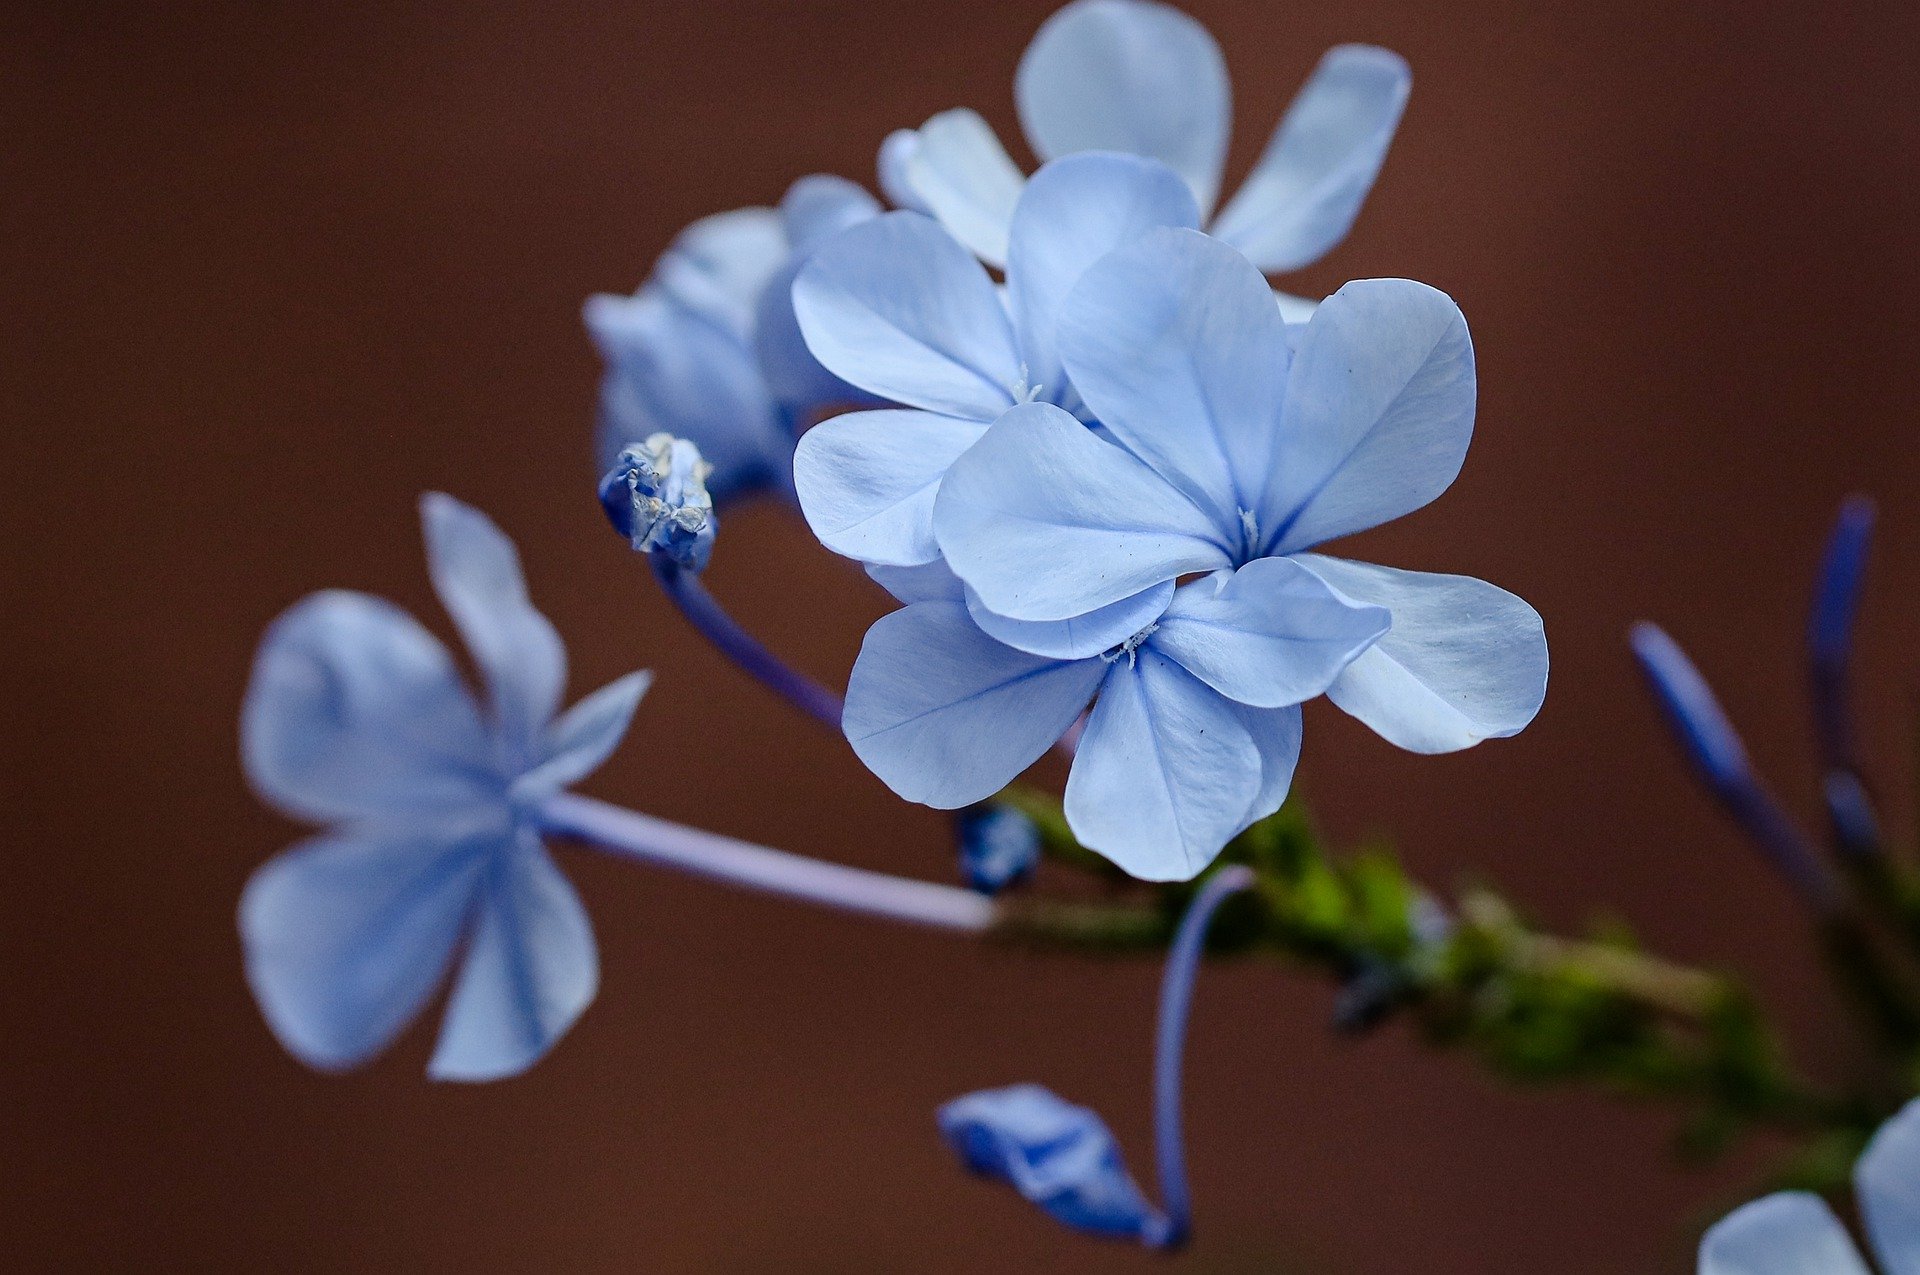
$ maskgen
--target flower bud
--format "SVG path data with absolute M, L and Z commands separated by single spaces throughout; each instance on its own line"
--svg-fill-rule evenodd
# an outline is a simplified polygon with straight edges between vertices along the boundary
M 710 559 L 718 523 L 705 482 L 712 468 L 692 442 L 659 432 L 642 442 L 622 449 L 615 466 L 601 481 L 599 494 L 602 505 L 616 530 L 626 537 L 636 551 L 662 555 L 685 570 L 699 572 Z

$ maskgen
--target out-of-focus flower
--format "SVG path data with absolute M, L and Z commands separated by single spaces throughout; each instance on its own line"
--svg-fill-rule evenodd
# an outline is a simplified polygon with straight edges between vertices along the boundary
M 1699 1252 L 1698 1275 L 1871 1275 L 1870 1270 L 1844 1225 L 1820 1197 L 1806 1192 L 1779 1192 L 1740 1207 L 1712 1227 L 1703 1238 Z M 1920 1102 L 1910 1104 L 1880 1128 L 1854 1167 L 1854 1185 L 1873 1256 L 1886 1275 L 1913 1275 L 1920 1270 Z
M 1189 879 L 1205 868 L 1234 834 L 1282 805 L 1300 751 L 1300 702 L 1319 694 L 1388 629 L 1385 609 L 1349 601 L 1307 569 L 1285 559 L 1268 559 L 1169 591 L 1160 614 L 1130 635 L 1098 614 L 1061 624 L 1023 626 L 971 611 L 958 581 L 938 565 L 875 573 L 906 605 L 869 629 L 849 682 L 842 729 L 862 760 L 900 796 L 940 808 L 959 808 L 988 798 L 1044 753 L 1095 699 L 1068 778 L 1066 814 L 1080 841 L 1143 880 Z M 982 618 L 1026 643 L 1022 650 L 981 625 Z M 1058 410 L 1031 404 L 1017 413 Z
M 1380 170 L 1410 92 L 1410 73 L 1402 58 L 1380 47 L 1346 44 L 1328 52 L 1295 99 L 1246 182 L 1216 217 L 1212 214 L 1220 189 L 1231 125 L 1230 92 L 1224 61 L 1212 36 L 1191 17 L 1155 0 L 1075 0 L 1043 23 L 1021 60 L 1014 86 L 1020 119 L 1028 141 L 1043 161 L 1091 149 L 1139 154 L 1164 162 L 1187 182 L 1212 233 L 1244 252 L 1266 274 L 1295 270 L 1318 260 L 1345 236 Z M 975 112 L 962 109 L 937 114 L 918 130 L 901 130 L 888 138 L 880 154 L 881 184 L 897 204 L 934 213 L 967 247 L 994 265 L 1010 260 L 1010 225 L 1026 181 L 988 124 Z M 1304 318 L 1312 303 L 1282 296 L 1290 318 Z
M 963 811 L 958 818 L 960 872 L 969 886 L 983 894 L 993 895 L 1028 878 L 1037 866 L 1040 853 L 1040 835 L 1032 820 L 1020 811 L 1006 805 L 987 805 Z
M 418 1014 L 458 958 L 458 972 L 429 1074 L 442 1079 L 487 1080 L 520 1073 L 543 1055 L 593 999 L 599 978 L 594 938 L 580 900 L 542 846 L 530 811 L 601 765 L 623 735 L 650 675 L 637 672 L 608 685 L 556 718 L 565 680 L 565 651 L 552 626 L 529 600 L 514 546 L 485 515 L 445 495 L 430 494 L 421 503 L 431 578 L 487 685 L 488 706 L 476 705 L 445 647 L 406 613 L 380 598 L 338 590 L 311 595 L 278 618 L 261 641 L 243 711 L 242 744 L 246 772 L 259 795 L 291 815 L 332 827 L 262 866 L 246 887 L 238 914 L 250 983 L 269 1025 L 290 1052 L 317 1069 L 351 1068 L 379 1052 Z
M 793 442 L 814 414 L 829 406 L 864 401 L 866 396 L 824 370 L 807 351 L 794 319 L 790 295 L 793 277 L 820 244 L 881 210 L 871 194 L 845 179 L 815 174 L 793 183 L 779 209 L 747 208 L 710 216 L 685 229 L 659 261 L 646 283 L 632 296 L 597 294 L 585 303 L 584 320 L 607 366 L 601 385 L 598 435 L 599 473 L 611 470 L 623 448 L 661 432 L 692 441 L 714 467 L 710 487 L 719 501 L 765 489 L 790 494 Z
M 817 536 L 834 551 L 871 563 L 916 566 L 939 558 L 931 517 L 942 474 L 1004 411 L 1034 400 L 1078 411 L 1081 403 L 1061 363 L 1056 329 L 1062 304 L 1085 270 L 1106 253 L 1157 227 L 1197 225 L 1192 194 L 1173 172 L 1157 162 L 1126 155 L 1089 153 L 1050 163 L 1027 186 L 1014 215 L 1004 303 L 988 272 L 937 223 L 912 211 L 887 214 L 845 233 L 816 254 L 794 285 L 794 306 L 811 352 L 837 375 L 904 409 L 848 413 L 823 423 L 801 440 L 794 470 L 802 507 Z
M 709 562 L 717 532 L 717 519 L 706 483 L 712 468 L 692 442 L 661 433 L 622 450 L 613 469 L 602 479 L 599 492 L 602 505 L 614 526 L 638 552 L 662 554 L 683 569 L 698 572 Z

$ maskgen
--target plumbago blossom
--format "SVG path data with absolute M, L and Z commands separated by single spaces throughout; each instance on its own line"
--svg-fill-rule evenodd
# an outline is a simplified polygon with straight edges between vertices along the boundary
M 841 178 L 815 174 L 793 183 L 778 209 L 744 208 L 706 218 L 685 229 L 659 261 L 649 279 L 633 296 L 595 295 L 584 306 L 585 323 L 607 365 L 600 390 L 599 472 L 615 467 L 623 448 L 659 433 L 670 434 L 693 443 L 712 467 L 710 490 L 721 501 L 763 490 L 790 494 L 793 442 L 812 414 L 825 406 L 858 401 L 865 397 L 821 368 L 800 339 L 790 297 L 792 280 L 816 248 L 839 232 L 881 212 L 868 192 Z
M 1405 61 L 1386 49 L 1345 45 L 1328 52 L 1290 107 L 1243 186 L 1215 216 L 1231 126 L 1231 94 L 1224 61 L 1213 37 L 1192 17 L 1155 0 L 1075 0 L 1045 22 L 1020 60 L 1014 86 L 1019 118 L 1028 142 L 1044 162 L 1083 151 L 1123 151 L 1162 161 L 1188 185 L 1211 233 L 1245 253 L 1265 274 L 1296 270 L 1319 259 L 1346 235 L 1381 167 L 1409 95 L 1410 77 Z M 969 109 L 939 113 L 917 130 L 900 130 L 885 140 L 880 157 L 881 184 L 897 204 L 931 213 L 980 258 L 996 265 L 1011 262 L 1014 217 L 1026 180 L 986 121 Z M 1278 300 L 1290 318 L 1305 318 L 1313 303 L 1282 294 Z
M 1444 294 L 1405 280 L 1366 280 L 1341 289 L 1296 333 L 1271 304 L 1261 273 L 1232 247 L 1179 225 L 1108 216 L 1104 238 L 1073 229 L 1096 214 L 1051 192 L 1088 188 L 1062 172 L 1121 174 L 1118 156 L 1072 156 L 1041 170 L 1016 210 L 1007 321 L 982 273 L 928 222 L 900 213 L 851 231 L 814 258 L 795 288 L 802 325 L 817 356 L 847 379 L 922 409 L 840 416 L 803 439 L 797 470 L 803 509 L 827 546 L 863 559 L 906 606 L 870 630 L 850 682 L 844 729 L 862 759 L 902 797 L 944 808 L 987 799 L 1046 751 L 1093 701 L 1066 790 L 1066 815 L 1080 841 L 1143 879 L 1187 879 L 1204 868 L 1229 838 L 1283 802 L 1300 750 L 1299 704 L 1324 692 L 1396 745 L 1443 753 L 1523 729 L 1543 699 L 1548 661 L 1539 616 L 1521 600 L 1480 580 L 1388 570 L 1307 551 L 1424 506 L 1453 481 L 1472 433 L 1476 382 L 1465 321 Z M 1027 253 L 1051 262 L 1064 294 L 1018 322 Z M 1045 399 L 1008 398 L 1003 378 L 1043 350 L 1060 381 Z M 921 272 L 885 252 L 887 226 L 911 232 Z M 1144 185 L 1166 170 L 1139 160 L 1130 171 Z
M 591 926 L 576 893 L 549 858 L 531 814 L 539 803 L 592 772 L 612 753 L 649 681 L 648 673 L 628 674 L 555 718 L 565 682 L 565 650 L 551 625 L 528 599 L 515 548 L 484 515 L 442 494 L 421 501 L 430 574 L 488 686 L 485 711 L 469 695 L 446 648 L 406 613 L 378 598 L 342 590 L 314 594 L 278 618 L 262 642 L 242 712 L 243 759 L 259 793 L 291 815 L 333 826 L 261 868 L 248 885 L 239 911 L 249 980 L 268 1022 L 290 1052 L 317 1068 L 353 1067 L 384 1048 L 426 1003 L 464 947 L 430 1074 L 440 1079 L 485 1080 L 519 1073 L 541 1056 L 593 1000 L 599 975 Z

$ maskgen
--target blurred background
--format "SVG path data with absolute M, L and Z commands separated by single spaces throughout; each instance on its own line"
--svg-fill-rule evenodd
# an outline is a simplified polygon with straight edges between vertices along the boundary
M 602 943 L 601 997 L 552 1057 L 523 1079 L 474 1089 L 427 1083 L 428 1028 L 358 1075 L 320 1078 L 282 1055 L 245 992 L 232 912 L 248 872 L 298 833 L 248 795 L 237 766 L 235 717 L 255 639 L 277 611 L 321 585 L 390 595 L 447 632 L 424 579 L 414 498 L 438 487 L 488 509 L 522 545 L 535 594 L 571 643 L 577 691 L 640 665 L 660 673 L 626 746 L 586 789 L 670 817 L 818 855 L 942 879 L 953 871 L 945 820 L 895 800 L 844 748 L 763 695 L 693 639 L 595 508 L 589 441 L 598 366 L 577 321 L 586 294 L 635 287 L 676 229 L 711 210 L 771 201 L 805 171 L 869 178 L 879 138 L 951 105 L 974 105 L 1013 140 L 1012 70 L 1051 1 L 375 4 L 12 5 L 0 21 L 0 385 L 3 389 L 6 884 L 0 888 L 0 1139 L 8 1180 L 0 1243 L 15 1269 L 957 1272 L 1149 1270 L 1151 1259 L 1064 1233 L 1007 1192 L 963 1177 L 934 1134 L 933 1107 L 967 1089 L 1034 1078 L 1104 1112 L 1144 1172 L 1153 962 L 1031 957 L 809 911 L 566 851 Z M 1416 87 L 1400 136 L 1354 235 L 1292 289 L 1325 292 L 1350 276 L 1411 275 L 1451 292 L 1471 320 L 1482 371 L 1478 435 L 1464 474 L 1441 502 L 1352 546 L 1369 560 L 1477 574 L 1523 594 L 1546 616 L 1555 669 L 1545 712 L 1524 736 L 1442 759 L 1402 755 L 1323 704 L 1311 706 L 1299 788 L 1339 838 L 1389 832 L 1428 882 L 1489 878 L 1557 926 L 1616 913 L 1660 951 L 1749 975 L 1815 1071 L 1840 1077 L 1853 1056 L 1789 898 L 1689 783 L 1638 684 L 1622 641 L 1632 619 L 1659 618 L 1697 655 L 1791 804 L 1812 818 L 1814 785 L 1800 655 L 1805 596 L 1836 501 L 1859 488 L 1882 502 L 1861 653 L 1866 739 L 1897 830 L 1909 831 L 1920 579 L 1920 444 L 1915 434 L 1920 118 L 1911 93 L 1920 11 L 1907 4 L 1670 5 L 1652 0 L 1325 4 L 1189 0 L 1224 45 L 1237 99 L 1232 182 L 1326 46 L 1373 40 L 1409 57 Z M 1698 1225 L 1751 1191 L 1771 1148 L 1752 1144 L 1710 1169 L 1675 1164 L 1670 1116 L 1599 1095 L 1511 1091 L 1391 1026 L 1360 1040 L 1332 1036 L 1324 983 L 1265 963 L 1211 970 L 1200 988 L 1188 1103 L 1201 1240 L 1182 1271 L 1606 1275 L 1687 1270 Z M 710 584 L 810 672 L 838 682 L 883 599 L 777 507 L 728 519 Z

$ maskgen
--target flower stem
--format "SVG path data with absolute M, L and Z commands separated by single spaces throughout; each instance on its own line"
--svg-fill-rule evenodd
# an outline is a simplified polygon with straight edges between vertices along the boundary
M 903 923 L 967 933 L 983 933 L 994 925 L 998 911 L 993 901 L 966 889 L 884 874 L 800 856 L 648 816 L 577 794 L 562 793 L 544 801 L 537 812 L 544 831 L 593 845 L 603 850 L 746 888 Z
M 693 573 L 684 570 L 664 554 L 647 554 L 654 574 L 664 592 L 686 618 L 708 640 L 739 667 L 795 707 L 836 732 L 840 730 L 843 708 L 841 697 L 799 672 L 789 667 L 733 619 Z
M 1191 1193 L 1186 1171 L 1181 1106 L 1183 1055 L 1194 987 L 1209 924 L 1221 903 L 1254 884 L 1254 872 L 1243 865 L 1228 865 L 1209 878 L 1194 897 L 1174 937 L 1162 978 L 1156 1033 L 1154 1073 L 1154 1115 L 1158 1177 L 1164 1215 L 1160 1232 L 1147 1238 L 1155 1248 L 1176 1249 L 1183 1245 L 1191 1231 Z

